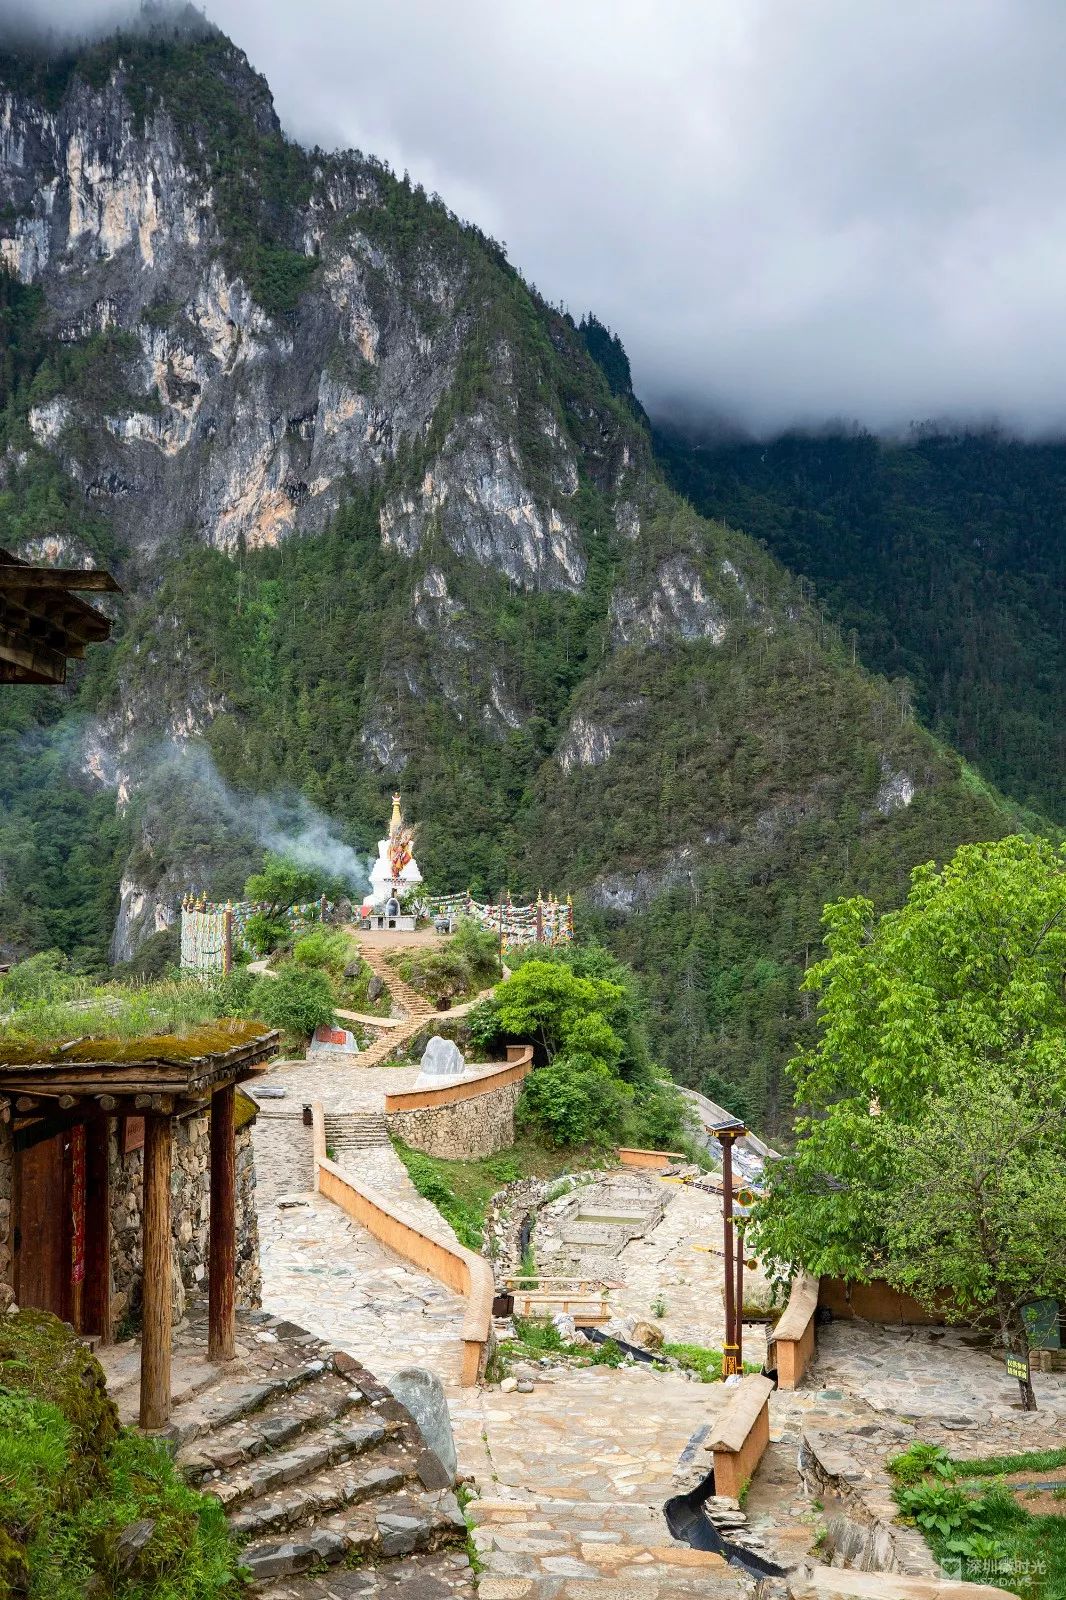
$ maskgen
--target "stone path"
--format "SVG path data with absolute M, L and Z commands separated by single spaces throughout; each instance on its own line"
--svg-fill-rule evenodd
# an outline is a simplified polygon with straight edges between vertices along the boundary
M 1007 1377 L 1002 1362 L 974 1335 L 958 1329 L 882 1326 L 859 1321 L 836 1321 L 819 1330 L 817 1355 L 810 1380 L 828 1388 L 837 1388 L 868 1403 L 874 1413 L 915 1420 L 931 1438 L 931 1428 L 953 1435 L 952 1453 L 959 1455 L 971 1429 L 980 1433 L 980 1448 L 965 1453 L 986 1455 L 996 1451 L 984 1447 L 989 1438 L 1037 1438 L 1045 1431 L 1061 1440 L 1066 1424 L 1066 1374 L 1032 1374 L 1039 1408 L 1034 1414 L 1020 1412 L 1018 1384 Z M 1014 1444 L 1013 1449 L 1042 1448 L 1041 1444 Z
M 461 1352 L 460 1333 L 465 1301 L 427 1275 L 404 1263 L 329 1201 L 319 1195 L 306 1195 L 259 1212 L 264 1304 L 273 1312 L 289 1317 L 359 1359 L 383 1379 L 406 1365 L 430 1366 L 447 1384 L 458 1383 Z
M 473 1474 L 482 1494 L 468 1509 L 475 1526 L 474 1541 L 484 1568 L 478 1580 L 479 1600 L 662 1600 L 691 1596 L 718 1600 L 747 1593 L 743 1579 L 721 1559 L 672 1540 L 662 1512 L 663 1503 L 678 1491 L 672 1473 L 698 1421 L 712 1419 L 726 1391 L 638 1368 L 565 1370 L 537 1368 L 533 1393 L 465 1390 L 450 1399 L 462 1471 Z
M 717 1193 L 659 1179 L 668 1200 L 661 1221 L 649 1234 L 626 1245 L 615 1263 L 624 1285 L 611 1296 L 619 1315 L 654 1320 L 663 1330 L 666 1340 L 720 1348 L 724 1339 L 724 1262 L 722 1254 L 722 1202 Z M 747 1323 L 744 1329 L 744 1359 L 762 1364 L 766 1351 L 765 1328 Z

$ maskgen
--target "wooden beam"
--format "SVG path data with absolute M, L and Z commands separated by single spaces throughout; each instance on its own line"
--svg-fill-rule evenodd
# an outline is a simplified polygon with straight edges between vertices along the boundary
M 211 1103 L 210 1128 L 210 1237 L 209 1260 L 209 1327 L 208 1358 L 215 1361 L 229 1361 L 235 1356 L 235 1325 L 236 1230 L 234 1127 L 234 1086 L 229 1084 L 214 1092 Z
M 41 644 L 32 644 L 22 635 L 0 625 L 0 660 L 7 662 L 11 665 L 41 675 L 41 681 L 63 683 L 66 675 L 66 658 L 61 652 Z
M 117 593 L 122 593 L 121 587 L 110 573 L 102 569 L 41 568 L 19 563 L 0 562 L 0 588 L 15 588 L 26 587 L 63 589 Z
M 162 1429 L 169 1420 L 171 1408 L 170 1368 L 172 1335 L 170 1190 L 172 1154 L 171 1124 L 167 1117 L 151 1112 L 146 1119 L 143 1176 L 143 1237 L 142 1328 L 140 1394 L 140 1425 L 144 1430 Z

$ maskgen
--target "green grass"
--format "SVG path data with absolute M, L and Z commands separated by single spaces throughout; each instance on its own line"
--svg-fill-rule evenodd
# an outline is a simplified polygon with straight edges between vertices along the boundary
M 902 1519 L 919 1527 L 936 1559 L 968 1581 L 994 1584 L 1027 1600 L 1066 1600 L 1066 1517 L 1031 1513 L 1020 1503 L 1005 1480 L 1006 1474 L 1051 1471 L 1066 1465 L 1066 1448 L 959 1462 L 931 1446 L 916 1444 L 907 1453 L 889 1462 Z
M 580 1344 L 565 1340 L 556 1325 L 549 1320 L 538 1318 L 514 1317 L 515 1339 L 500 1341 L 499 1348 L 502 1366 L 506 1367 L 511 1359 L 535 1361 L 547 1356 L 568 1360 L 584 1366 L 618 1367 L 624 1358 L 622 1350 L 614 1340 L 609 1339 L 600 1344 Z
M 466 1247 L 481 1250 L 486 1213 L 493 1196 L 506 1184 L 527 1177 L 551 1178 L 576 1166 L 606 1165 L 604 1151 L 560 1150 L 548 1148 L 525 1136 L 506 1151 L 480 1160 L 445 1160 L 415 1151 L 398 1140 L 393 1143 L 417 1191 L 437 1207 Z
M 723 1354 L 721 1350 L 688 1343 L 667 1342 L 663 1346 L 663 1353 L 673 1358 L 684 1368 L 698 1374 L 702 1382 L 708 1383 L 720 1381 L 722 1377 Z M 756 1373 L 762 1370 L 758 1364 L 744 1363 L 744 1373 Z
M 237 1600 L 242 1590 L 238 1555 L 220 1502 L 187 1486 L 163 1445 L 119 1426 L 98 1363 L 61 1322 L 44 1312 L 25 1311 L 0 1326 L 0 1594 L 26 1594 L 30 1600 L 81 1600 L 91 1594 L 116 1600 Z M 121 1535 L 133 1522 L 151 1521 L 150 1537 L 138 1552 L 122 1552 Z
M 1046 1472 L 1066 1467 L 1066 1447 L 1050 1450 L 1024 1453 L 1015 1455 L 985 1458 L 980 1460 L 953 1460 L 952 1464 L 958 1477 L 983 1477 L 1021 1472 Z

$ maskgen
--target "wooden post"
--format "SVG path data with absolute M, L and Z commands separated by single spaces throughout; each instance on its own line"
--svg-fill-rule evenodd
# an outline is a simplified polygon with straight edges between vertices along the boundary
M 140 1426 L 145 1430 L 160 1429 L 168 1422 L 171 1408 L 170 1372 L 172 1329 L 171 1272 L 171 1212 L 170 1197 L 172 1142 L 170 1118 L 158 1113 L 149 1113 L 145 1120 L 143 1188 L 143 1243 L 142 1332 L 140 1394 Z
M 229 975 L 233 967 L 233 941 L 234 919 L 232 903 L 228 902 L 224 914 L 223 965 L 223 975 Z
M 234 1085 L 230 1083 L 216 1090 L 211 1099 L 210 1132 L 210 1234 L 209 1257 L 209 1330 L 208 1357 L 214 1361 L 229 1361 L 235 1356 L 235 1295 L 236 1249 L 234 1141 Z
M 87 1123 L 86 1180 L 87 1193 L 84 1318 L 86 1331 L 97 1335 L 102 1343 L 110 1343 L 113 1336 L 111 1307 L 110 1244 L 111 1230 L 108 1151 L 109 1141 L 109 1123 L 105 1116 Z
M 735 1324 L 736 1368 L 737 1372 L 743 1373 L 743 1291 L 744 1245 L 742 1232 L 738 1225 L 734 1230 L 736 1280 L 735 1303 Z

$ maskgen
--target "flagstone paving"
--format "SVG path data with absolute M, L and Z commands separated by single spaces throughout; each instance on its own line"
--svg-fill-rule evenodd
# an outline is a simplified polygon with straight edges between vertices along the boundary
M 617 1276 L 625 1281 L 612 1295 L 612 1304 L 620 1315 L 654 1320 L 662 1329 L 666 1340 L 720 1348 L 724 1338 L 724 1261 L 722 1253 L 722 1197 L 711 1191 L 660 1179 L 668 1201 L 662 1219 L 650 1233 L 627 1244 L 616 1259 Z M 744 1359 L 762 1364 L 766 1351 L 765 1329 L 757 1324 L 744 1326 Z
M 373 1373 L 385 1379 L 404 1366 L 423 1365 L 437 1372 L 445 1383 L 458 1384 L 461 1354 L 460 1330 L 465 1309 L 464 1300 L 427 1275 L 408 1265 L 322 1196 L 308 1193 L 260 1208 L 259 1218 L 264 1307 L 285 1316 L 362 1361 Z

